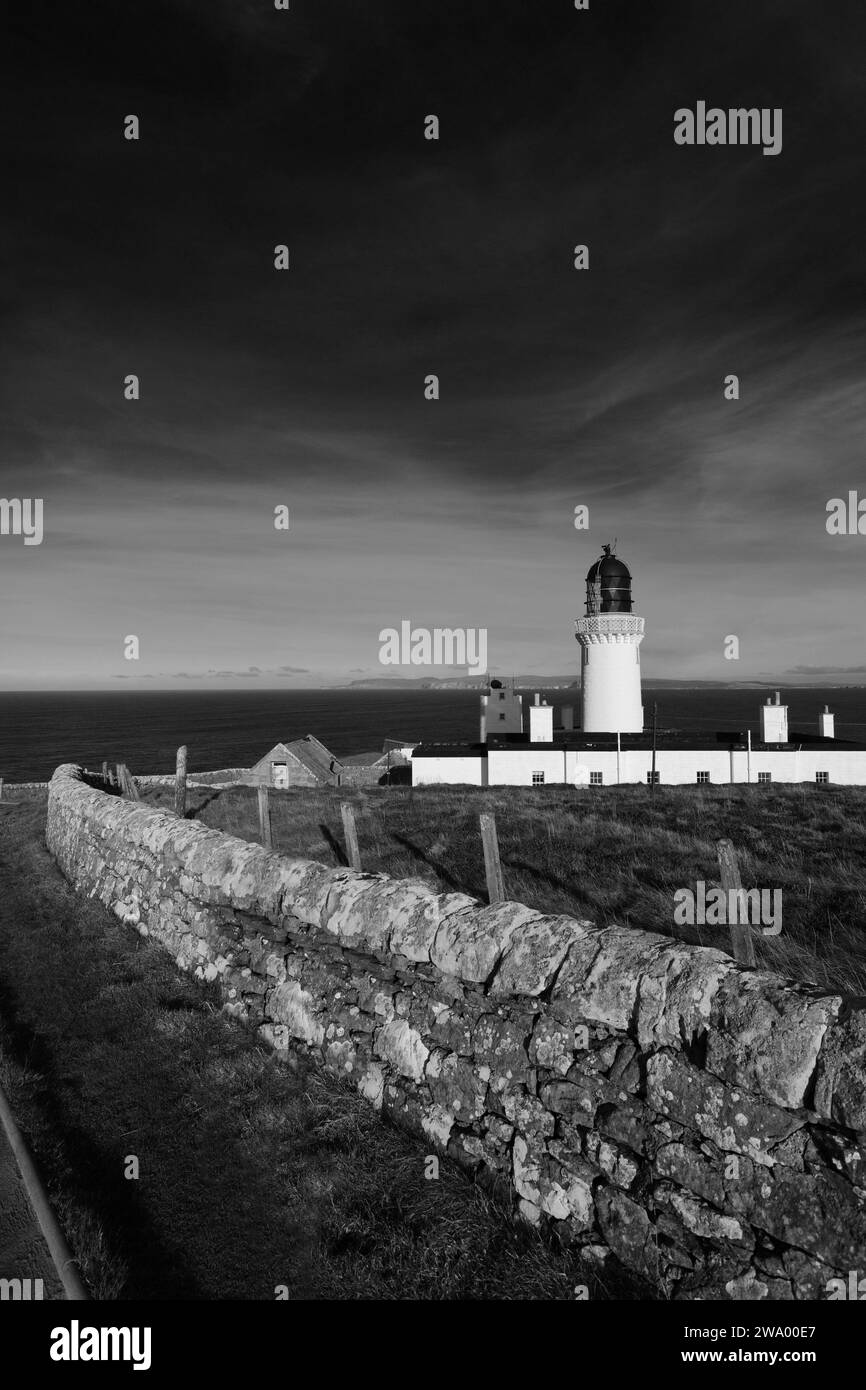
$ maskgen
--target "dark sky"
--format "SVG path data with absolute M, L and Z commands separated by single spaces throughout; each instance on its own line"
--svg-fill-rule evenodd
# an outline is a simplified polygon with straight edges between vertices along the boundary
M 572 620 L 583 611 L 583 576 L 604 542 L 617 536 L 648 630 L 641 653 L 647 675 L 864 681 L 863 538 L 827 535 L 827 500 L 866 486 L 865 7 L 859 3 L 592 0 L 588 13 L 563 0 L 292 0 L 288 14 L 268 0 L 88 1 L 87 5 L 14 3 L 0 47 L 3 164 L 0 371 L 0 496 L 44 498 L 44 544 L 0 535 L 2 686 L 307 684 L 386 672 L 378 663 L 380 628 L 401 625 L 486 627 L 491 669 L 558 674 L 579 668 Z M 708 105 L 783 109 L 783 151 L 773 158 L 752 147 L 678 147 L 673 140 L 675 109 Z M 125 374 L 141 376 L 141 400 L 123 400 Z M 573 269 L 574 244 L 590 246 L 590 271 Z M 275 244 L 290 246 L 291 270 L 273 269 Z M 125 635 L 140 637 L 141 661 L 123 660 Z M 291 531 L 274 531 L 276 505 L 291 507 Z M 575 505 L 590 506 L 590 531 L 574 531 Z M 741 661 L 723 660 L 726 635 L 739 635 Z M 440 375 L 441 400 L 423 399 L 427 374 Z M 727 374 L 740 376 L 740 401 L 723 399 Z M 122 138 L 128 113 L 142 122 L 139 142 Z M 440 117 L 440 141 L 424 140 L 426 115 Z

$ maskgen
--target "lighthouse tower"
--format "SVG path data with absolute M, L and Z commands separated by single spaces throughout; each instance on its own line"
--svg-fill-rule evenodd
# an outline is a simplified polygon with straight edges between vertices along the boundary
M 640 676 L 639 647 L 644 635 L 644 619 L 632 614 L 631 576 L 627 566 L 613 554 L 613 546 L 604 545 L 602 557 L 589 569 L 586 580 L 586 615 L 576 621 L 576 639 L 581 646 L 582 732 L 641 732 L 644 726 Z

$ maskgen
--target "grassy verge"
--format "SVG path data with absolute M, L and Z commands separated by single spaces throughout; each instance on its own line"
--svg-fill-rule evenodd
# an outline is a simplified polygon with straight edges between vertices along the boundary
M 343 862 L 340 798 L 354 802 L 364 868 L 397 876 L 424 876 L 444 887 L 487 898 L 477 817 L 481 810 L 495 810 L 507 895 L 536 908 L 666 933 L 691 942 L 730 950 L 730 937 L 725 927 L 674 925 L 675 890 L 718 881 L 716 840 L 730 837 L 737 849 L 744 887 L 782 889 L 782 935 L 755 938 L 759 964 L 827 988 L 866 994 L 866 790 L 861 788 L 779 787 L 658 788 L 651 800 L 647 788 L 538 789 L 445 787 L 356 791 L 271 791 L 274 849 L 335 864 Z M 194 792 L 189 811 L 204 823 L 247 839 L 258 839 L 256 795 L 252 788 Z M 166 803 L 167 793 L 153 793 L 153 801 Z
M 283 1284 L 292 1299 L 570 1299 L 577 1284 L 589 1284 L 592 1297 L 633 1297 L 637 1291 L 625 1280 L 602 1286 L 568 1252 L 508 1219 L 503 1198 L 442 1161 L 438 1181 L 425 1180 L 425 1146 L 378 1117 L 354 1091 L 307 1065 L 286 1068 L 218 1010 L 216 996 L 178 971 L 165 951 L 122 926 L 97 904 L 76 898 L 59 874 L 43 844 L 45 801 L 0 806 L 0 1048 L 2 1080 L 44 1175 L 53 1203 L 92 1292 L 100 1299 L 272 1299 Z M 138 1160 L 138 1178 L 128 1178 L 132 1156 Z

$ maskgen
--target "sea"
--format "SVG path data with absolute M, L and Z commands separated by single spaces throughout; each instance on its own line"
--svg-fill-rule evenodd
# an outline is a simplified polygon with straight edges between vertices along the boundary
M 177 746 L 187 744 L 189 769 L 198 771 L 252 765 L 276 743 L 312 733 L 337 756 L 383 749 L 384 740 L 446 742 L 478 739 L 479 695 L 471 690 L 373 690 L 331 689 L 282 691 L 0 693 L 0 776 L 9 782 L 47 780 L 58 765 L 67 761 L 98 769 L 103 761 L 125 762 L 134 774 L 173 772 Z M 649 723 L 655 701 L 659 730 L 720 731 L 758 729 L 758 707 L 771 692 L 765 689 L 712 688 L 655 690 L 644 687 L 644 708 Z M 789 732 L 817 732 L 817 714 L 827 703 L 836 715 L 836 737 L 866 742 L 866 688 L 843 687 L 831 689 L 801 688 L 782 691 L 789 708 Z M 575 722 L 579 724 L 579 691 L 559 688 L 541 693 L 554 706 L 575 705 Z

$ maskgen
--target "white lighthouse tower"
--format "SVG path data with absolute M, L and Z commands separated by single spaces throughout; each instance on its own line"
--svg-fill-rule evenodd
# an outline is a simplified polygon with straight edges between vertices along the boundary
M 632 614 L 631 576 L 627 566 L 614 555 L 612 546 L 604 545 L 602 557 L 590 568 L 586 580 L 586 615 L 576 621 L 576 639 L 581 646 L 582 728 L 584 733 L 642 732 L 644 726 L 639 657 L 639 647 L 644 635 L 644 619 Z

